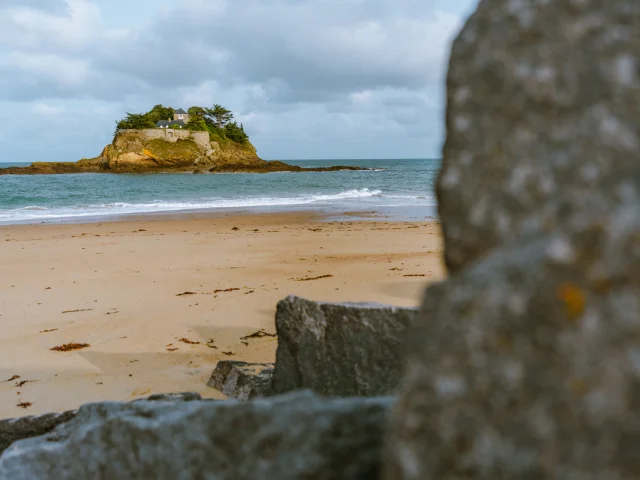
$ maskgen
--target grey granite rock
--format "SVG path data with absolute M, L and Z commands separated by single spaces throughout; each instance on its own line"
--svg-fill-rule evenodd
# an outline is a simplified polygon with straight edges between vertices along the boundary
M 310 389 L 323 395 L 344 396 L 371 396 L 388 394 L 395 391 L 400 384 L 403 361 L 405 332 L 418 310 L 371 304 L 338 304 L 309 301 L 298 297 L 290 296 L 278 303 L 276 315 L 276 326 L 278 337 L 278 344 L 272 387 L 277 394 L 298 389 Z
M 494 253 L 445 282 L 428 289 L 421 314 L 409 338 L 406 384 L 394 413 L 389 444 L 389 461 L 385 479 L 402 480 L 471 478 L 494 479 L 627 479 L 640 477 L 640 207 L 619 208 L 605 217 L 594 215 L 579 228 L 571 226 Z
M 307 391 L 289 395 L 243 402 L 232 401 L 171 403 L 167 402 L 138 402 L 127 404 L 94 404 L 81 407 L 76 418 L 62 425 L 46 436 L 15 442 L 0 458 L 0 478 L 13 480 L 150 479 L 181 480 L 185 479 L 342 480 L 378 478 L 384 427 L 391 398 L 322 400 Z
M 24 417 L 0 420 L 0 454 L 14 442 L 20 440 L 28 438 L 41 436 L 51 431 L 63 423 L 65 423 L 74 418 L 77 412 L 76 410 L 59 413 L 53 413 L 36 416 L 26 416 Z M 137 402 L 144 401 L 146 402 L 151 401 L 175 402 L 184 401 L 198 401 L 202 399 L 199 393 L 187 392 L 185 393 L 156 394 L 144 399 L 136 400 Z
M 523 232 L 549 231 L 565 221 L 567 210 L 611 209 L 620 203 L 638 201 L 640 195 L 640 5 L 637 0 L 596 1 L 588 0 L 525 1 L 507 0 L 482 0 L 453 45 L 447 84 L 447 136 L 443 154 L 443 165 L 437 184 L 437 194 L 446 247 L 445 257 L 448 268 L 453 273 Z
M 0 454 L 14 442 L 19 440 L 42 435 L 49 432 L 59 425 L 73 419 L 76 413 L 74 410 L 62 413 L 53 413 L 37 416 L 27 416 L 25 417 L 0 420 Z
M 256 363 L 249 363 L 238 361 L 219 361 L 215 368 L 207 385 L 220 391 L 230 398 L 235 398 L 241 400 L 247 400 L 261 396 L 268 396 L 273 393 L 271 385 L 274 364 Z

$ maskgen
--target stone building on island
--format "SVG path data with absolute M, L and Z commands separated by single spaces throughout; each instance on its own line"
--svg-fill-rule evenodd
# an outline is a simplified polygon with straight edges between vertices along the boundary
M 181 108 L 174 112 L 173 119 L 161 120 L 156 123 L 156 128 L 170 128 L 176 125 L 180 128 L 184 128 L 189 120 L 189 114 Z

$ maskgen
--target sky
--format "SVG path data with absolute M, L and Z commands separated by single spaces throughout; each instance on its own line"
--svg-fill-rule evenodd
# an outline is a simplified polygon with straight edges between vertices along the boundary
M 4 118 L 0 132 L 0 162 L 41 161 L 70 161 L 96 156 L 112 139 L 116 121 L 129 112 L 146 112 L 157 104 L 187 109 L 193 105 L 210 106 L 217 102 L 232 110 L 237 120 L 242 123 L 262 158 L 287 160 L 300 159 L 439 158 L 443 139 L 444 81 L 450 44 L 478 0 L 0 0 L 0 105 Z

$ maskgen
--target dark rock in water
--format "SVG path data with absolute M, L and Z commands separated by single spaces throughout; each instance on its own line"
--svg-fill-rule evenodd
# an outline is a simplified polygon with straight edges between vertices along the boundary
M 0 168 L 0 175 L 17 175 L 56 174 L 98 173 L 102 172 L 98 165 L 82 165 L 72 162 L 35 162 L 27 167 L 14 167 Z
M 259 173 L 282 172 L 324 172 L 347 171 L 353 171 L 370 170 L 369 168 L 350 166 L 311 167 L 303 167 L 292 165 L 279 161 L 263 161 L 263 163 L 257 164 L 236 164 L 230 163 L 217 165 L 209 170 L 212 173 L 236 172 Z
M 395 391 L 400 383 L 403 363 L 405 332 L 418 310 L 413 309 L 384 306 L 376 304 L 338 304 L 309 301 L 298 297 L 291 296 L 278 303 L 276 317 L 278 344 L 273 381 L 274 392 L 280 393 L 300 389 L 310 389 L 320 394 L 338 396 L 371 396 L 388 394 Z
M 14 443 L 0 458 L 0 478 L 15 480 L 55 480 L 148 478 L 173 480 L 177 479 L 346 480 L 367 480 L 377 478 L 379 474 L 383 432 L 391 398 L 322 400 L 308 392 L 300 392 L 295 394 L 241 403 L 235 401 L 170 403 L 156 402 L 138 402 L 127 404 L 94 404 L 81 407 L 76 418 L 62 425 L 51 434 Z
M 0 420 L 0 454 L 13 443 L 19 440 L 43 435 L 51 431 L 57 426 L 74 418 L 76 411 L 70 411 L 62 413 L 54 413 L 37 416 L 30 416 L 19 418 Z
M 238 361 L 224 361 L 219 361 L 207 385 L 220 391 L 228 397 L 242 400 L 246 400 L 261 396 L 268 396 L 272 393 L 271 382 L 274 364 L 254 363 L 249 363 Z
M 407 383 L 394 415 L 386 479 L 521 478 L 640 478 L 639 446 L 640 442 L 640 206 L 620 208 L 608 215 L 584 219 L 582 227 L 571 227 L 492 254 L 444 283 L 428 289 L 421 315 L 409 337 Z
M 550 231 L 563 221 L 565 209 L 594 208 L 606 211 L 622 202 L 640 199 L 640 3 L 636 0 L 598 1 L 559 0 L 540 2 L 501 0 L 483 0 L 454 43 L 448 76 L 447 137 L 444 149 L 442 170 L 437 183 L 438 201 L 446 247 L 446 263 L 452 273 L 523 232 Z

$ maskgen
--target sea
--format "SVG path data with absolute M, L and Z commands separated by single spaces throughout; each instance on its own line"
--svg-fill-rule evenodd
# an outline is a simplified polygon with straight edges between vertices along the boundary
M 134 215 L 146 215 L 195 212 L 254 212 L 317 211 L 326 213 L 327 217 L 339 220 L 372 214 L 390 220 L 427 220 L 436 216 L 435 181 L 440 165 L 440 159 L 408 159 L 360 160 L 307 160 L 286 162 L 304 167 L 319 167 L 337 165 L 369 167 L 366 171 L 309 172 L 284 172 L 261 174 L 240 173 L 195 175 L 190 173 L 136 174 L 118 174 L 10 175 L 0 176 L 0 224 L 57 222 L 70 223 L 115 220 Z M 11 166 L 26 166 L 30 163 L 0 163 L 0 168 Z

